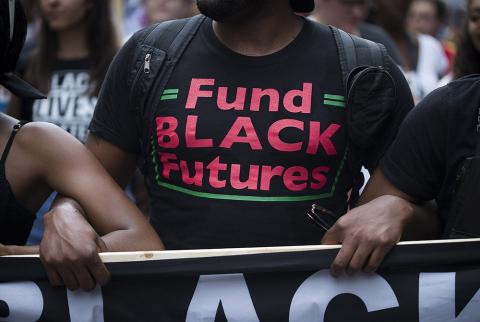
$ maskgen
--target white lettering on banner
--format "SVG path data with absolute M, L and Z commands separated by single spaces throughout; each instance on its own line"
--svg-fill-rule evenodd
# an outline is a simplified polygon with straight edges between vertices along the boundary
M 419 322 L 469 322 L 480 321 L 480 291 L 477 291 L 472 298 L 456 318 L 455 283 L 456 273 L 421 273 L 419 279 Z
M 33 322 L 38 321 L 42 314 L 44 303 L 42 294 L 40 288 L 33 282 L 13 282 L 9 283 L 0 283 L 0 301 L 3 301 L 7 305 L 8 309 L 7 315 L 0 317 L 0 321 L 5 322 Z
M 95 289 L 89 292 L 85 292 L 80 290 L 74 291 L 67 290 L 67 296 L 69 309 L 70 319 L 71 322 L 103 322 L 104 320 L 103 300 L 101 287 L 98 284 Z
M 357 274 L 351 277 L 347 276 L 336 278 L 332 277 L 328 270 L 321 270 L 305 280 L 296 292 L 292 300 L 289 317 L 289 322 L 303 322 L 307 321 L 316 322 L 323 322 L 326 310 L 331 300 L 341 294 L 351 294 L 360 298 L 365 304 L 368 312 L 383 310 L 400 306 L 399 305 L 397 298 L 387 281 L 377 274 Z
M 393 290 L 384 278 L 376 274 L 360 274 L 350 277 L 332 278 L 328 270 L 321 270 L 308 277 L 298 288 L 291 301 L 289 316 L 289 322 L 323 322 L 326 310 L 332 299 L 341 294 L 351 294 L 358 297 L 365 305 L 367 313 L 399 307 L 399 303 Z M 260 322 L 243 274 L 225 274 L 223 275 L 204 275 L 200 276 L 186 315 L 186 322 L 214 322 L 221 304 L 228 322 Z M 460 313 L 456 315 L 455 283 L 456 273 L 419 273 L 419 300 L 418 304 L 419 322 L 480 322 L 480 290 L 477 291 Z M 40 319 L 50 321 L 48 316 L 42 316 L 44 309 L 44 299 L 40 288 L 33 282 L 0 283 L 0 322 L 35 322 Z M 67 291 L 68 308 L 71 322 L 104 322 L 104 310 L 102 290 L 98 285 L 92 292 L 74 291 Z M 416 297 L 410 293 L 411 300 Z
M 202 275 L 200 277 L 187 313 L 186 322 L 194 322 L 198 321 L 207 322 L 214 322 L 220 303 L 222 304 L 225 315 L 229 322 L 258 322 L 259 320 L 256 312 L 245 280 L 243 274 L 227 274 L 223 275 Z

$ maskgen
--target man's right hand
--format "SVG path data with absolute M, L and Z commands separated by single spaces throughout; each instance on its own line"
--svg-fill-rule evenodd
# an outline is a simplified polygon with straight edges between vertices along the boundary
M 80 289 L 88 291 L 93 289 L 97 284 L 104 285 L 110 278 L 110 274 L 99 256 L 99 252 L 107 251 L 107 247 L 101 238 L 90 225 L 80 210 L 80 206 L 70 199 L 60 205 L 56 205 L 44 218 L 44 234 L 40 246 L 40 258 L 46 269 L 49 280 L 53 286 L 59 286 L 64 285 L 71 290 L 75 290 Z

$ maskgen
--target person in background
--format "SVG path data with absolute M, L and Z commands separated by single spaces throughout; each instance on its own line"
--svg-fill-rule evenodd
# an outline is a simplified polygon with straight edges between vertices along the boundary
M 143 4 L 145 9 L 146 21 L 147 25 L 148 25 L 174 19 L 178 19 L 190 17 L 197 13 L 193 0 L 143 0 Z
M 97 229 L 98 233 L 90 236 L 95 240 L 95 244 L 85 245 L 82 240 L 75 240 L 81 246 L 81 252 L 92 256 L 87 269 L 81 272 L 84 289 L 93 289 L 95 282 L 104 283 L 108 280 L 109 274 L 98 255 L 98 251 L 163 250 L 163 245 L 152 228 L 137 208 L 132 204 L 98 162 L 79 141 L 57 126 L 42 122 L 23 123 L 0 112 L 0 255 L 13 255 L 39 253 L 39 246 L 23 246 L 30 231 L 35 212 L 53 190 L 69 195 L 86 208 L 85 219 L 70 217 L 67 224 L 79 228 L 86 224 L 86 220 Z M 19 1 L 0 1 L 0 84 L 17 96 L 31 99 L 45 96 L 13 73 L 26 36 L 26 19 Z M 73 290 L 79 287 L 78 283 L 73 276 L 79 271 L 78 265 L 65 266 L 62 270 L 50 270 L 47 264 L 47 274 L 55 286 L 64 280 Z M 67 248 L 52 249 L 52 253 L 72 255 Z M 53 224 L 47 215 L 45 221 L 47 228 Z M 41 260 L 49 262 L 49 258 L 41 257 Z M 60 229 L 58 225 L 51 229 Z
M 444 29 L 447 16 L 447 8 L 445 3 L 441 0 L 414 0 L 411 4 L 408 12 L 407 21 L 407 28 L 410 32 L 414 32 L 426 34 L 436 38 L 442 41 L 442 30 Z
M 414 98 L 417 103 L 433 90 L 437 88 L 439 80 L 448 72 L 448 61 L 440 42 L 431 36 L 419 33 L 415 33 L 409 32 L 406 28 L 406 21 L 408 12 L 412 1 L 408 0 L 374 0 L 376 10 L 373 16 L 373 21 L 383 27 L 390 35 L 396 43 L 400 51 L 404 65 L 404 72 L 413 94 Z
M 445 54 L 448 60 L 448 71 L 452 71 L 456 48 L 453 41 L 449 36 L 449 32 L 447 24 L 447 6 L 443 0 L 414 0 L 411 5 L 408 13 L 407 22 L 407 29 L 412 33 L 419 33 L 429 35 L 435 38 L 441 42 Z
M 398 65 L 403 66 L 403 62 L 398 49 L 395 43 L 387 33 L 381 28 L 372 24 L 366 23 L 365 21 L 371 5 L 371 0 L 315 0 L 315 10 L 310 17 L 312 19 L 323 24 L 332 25 L 354 35 L 382 44 L 386 47 L 389 54 Z
M 454 62 L 453 71 L 447 75 L 440 81 L 439 85 L 444 85 L 455 79 L 458 79 L 465 76 L 475 74 L 480 74 L 480 0 L 468 0 L 467 5 L 467 14 L 465 18 L 462 30 L 456 45 L 457 49 L 457 54 Z
M 19 60 L 22 61 L 24 51 L 25 52 L 29 52 L 31 41 L 36 33 L 38 25 L 36 17 L 37 17 L 36 12 L 34 8 L 34 0 L 21 0 L 24 9 L 27 21 L 27 34 L 25 43 L 26 43 L 23 49 Z M 0 112 L 4 112 L 6 111 L 10 101 L 10 92 L 6 89 L 0 86 Z
M 194 15 L 198 13 L 198 11 L 193 0 L 124 0 L 123 35 L 123 41 L 124 43 L 137 31 L 152 24 L 174 19 L 186 18 Z
M 145 26 L 145 14 L 143 4 L 143 0 L 123 0 L 121 5 L 121 11 L 117 14 L 121 15 L 121 19 L 119 19 L 122 23 L 117 28 L 122 31 L 122 42 L 124 43 L 136 32 L 141 29 Z
M 29 82 L 48 94 L 48 100 L 32 102 L 13 100 L 8 110 L 10 115 L 18 118 L 36 121 L 44 121 L 56 124 L 68 131 L 81 141 L 85 141 L 89 122 L 93 114 L 94 108 L 100 87 L 109 65 L 119 47 L 113 25 L 110 18 L 110 10 L 109 1 L 75 0 L 40 0 L 38 4 L 40 12 L 41 26 L 35 48 L 26 60 L 25 65 L 19 68 Z
M 466 14 L 467 8 L 467 0 L 445 0 L 447 7 L 447 38 L 454 40 L 461 32 L 463 21 Z
M 471 74 L 480 74 L 480 0 L 468 0 L 467 14 L 459 41 L 457 46 L 458 48 L 457 57 L 454 66 L 454 76 L 456 79 Z
M 110 1 L 76 0 L 40 0 L 37 4 L 39 10 L 41 25 L 37 41 L 28 57 L 24 58 L 19 70 L 29 82 L 47 94 L 48 100 L 23 100 L 13 97 L 7 110 L 9 115 L 18 119 L 47 122 L 55 124 L 66 130 L 83 143 L 86 139 L 88 126 L 93 114 L 100 87 L 109 65 L 118 49 L 114 28 L 110 18 Z M 29 243 L 36 244 L 40 241 L 42 233 L 42 217 L 48 210 L 54 197 L 51 197 L 37 214 L 37 218 Z
M 27 48 L 34 40 L 38 34 L 40 27 L 39 12 L 38 7 L 36 4 L 37 0 L 21 0 L 25 13 L 27 21 L 27 34 L 24 47 L 20 56 L 19 61 L 21 62 L 22 57 L 23 53 Z

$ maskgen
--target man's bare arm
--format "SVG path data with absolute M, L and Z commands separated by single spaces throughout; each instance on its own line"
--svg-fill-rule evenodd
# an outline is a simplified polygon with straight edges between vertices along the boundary
M 372 176 L 366 188 L 359 201 L 359 206 L 351 210 L 337 221 L 335 225 L 327 232 L 323 239 L 324 244 L 342 244 L 342 247 L 332 265 L 331 269 L 333 276 L 338 276 L 345 272 L 352 273 L 362 270 L 369 272 L 376 270 L 388 252 L 402 239 L 431 239 L 438 238 L 441 231 L 440 222 L 434 207 L 428 203 L 420 205 L 415 204 L 411 198 L 392 185 L 378 168 Z

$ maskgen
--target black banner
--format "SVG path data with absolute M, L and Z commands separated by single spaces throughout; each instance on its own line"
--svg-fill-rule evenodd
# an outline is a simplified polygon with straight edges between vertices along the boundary
M 328 268 L 339 249 L 318 250 L 306 247 L 217 251 L 139 253 L 104 255 L 104 259 L 123 260 L 106 264 L 113 275 L 110 283 L 89 293 L 78 291 L 73 292 L 50 286 L 38 258 L 26 257 L 0 257 L 0 321 L 73 321 L 188 321 L 272 321 L 279 322 L 362 321 L 377 322 L 406 321 L 411 322 L 480 321 L 480 240 L 458 242 L 407 244 L 397 246 L 377 273 L 332 278 Z

